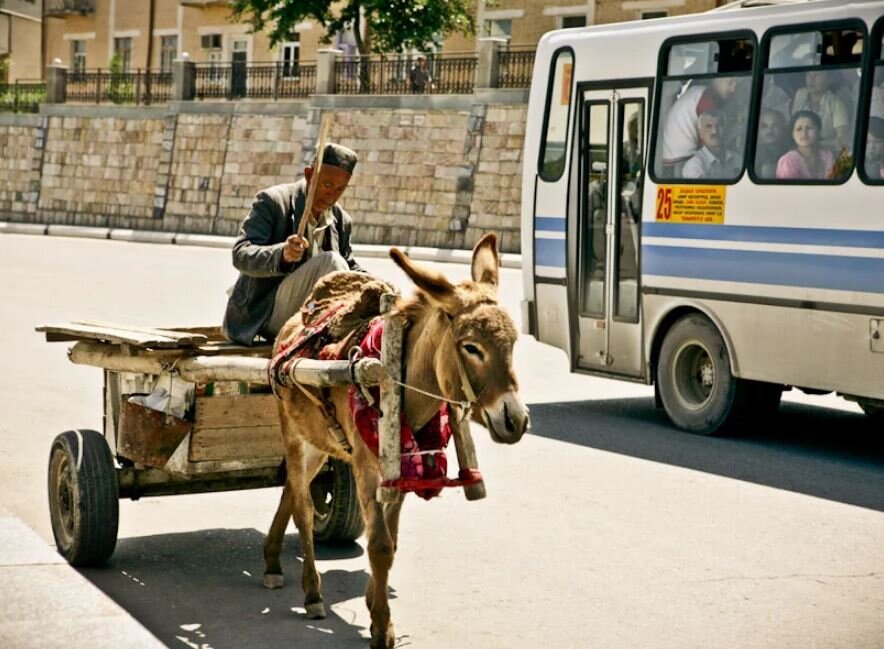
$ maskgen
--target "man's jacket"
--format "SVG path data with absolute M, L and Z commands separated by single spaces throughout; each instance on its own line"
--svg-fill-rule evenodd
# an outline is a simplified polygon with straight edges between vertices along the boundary
M 249 213 L 242 223 L 240 233 L 233 247 L 233 265 L 240 273 L 230 296 L 224 318 L 223 331 L 228 338 L 243 345 L 252 345 L 272 313 L 277 288 L 285 277 L 307 261 L 307 256 L 298 262 L 288 263 L 283 260 L 286 238 L 296 233 L 304 211 L 306 195 L 306 180 L 273 186 L 258 193 Z M 352 270 L 362 270 L 351 255 L 350 238 L 352 225 L 351 217 L 336 203 L 332 208 L 334 218 L 326 233 L 321 246 L 322 250 L 331 251 L 333 242 L 338 242 L 337 251 L 348 263 Z

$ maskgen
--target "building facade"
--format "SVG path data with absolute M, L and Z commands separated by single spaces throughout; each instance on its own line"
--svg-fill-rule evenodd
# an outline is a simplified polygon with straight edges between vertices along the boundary
M 32 3 L 21 0 L 6 0 L 0 7 L 0 83 L 11 83 L 16 81 L 41 79 L 43 75 L 41 60 L 41 0 Z
M 170 69 L 172 61 L 185 52 L 196 62 L 282 62 L 315 61 L 320 44 L 324 30 L 312 21 L 305 21 L 297 26 L 289 41 L 272 47 L 264 33 L 251 34 L 247 24 L 232 21 L 228 2 L 220 0 L 45 0 L 45 59 L 48 63 L 57 59 L 73 70 L 107 68 L 112 57 L 117 54 L 124 69 Z M 473 36 L 451 35 L 441 43 L 441 52 L 477 52 L 479 37 L 490 36 L 506 38 L 512 47 L 527 48 L 533 47 L 545 32 L 562 27 L 575 27 L 704 11 L 722 4 L 722 0 L 573 0 L 559 0 L 560 4 L 533 0 L 478 0 L 476 7 L 477 34 Z M 331 44 L 349 55 L 356 54 L 355 40 L 347 33 L 335 35 Z M 7 5 L 27 4 L 20 0 L 7 0 Z

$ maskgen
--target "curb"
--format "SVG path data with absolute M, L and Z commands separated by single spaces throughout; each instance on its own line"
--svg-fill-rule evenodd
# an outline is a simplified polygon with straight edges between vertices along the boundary
M 226 236 L 155 231 L 67 225 L 55 225 L 9 222 L 0 221 L 0 234 L 18 234 L 60 236 L 123 241 L 137 243 L 167 244 L 231 249 L 236 238 Z M 414 246 L 400 246 L 401 250 L 414 260 L 444 263 L 470 264 L 472 259 L 472 251 L 460 249 L 442 249 Z M 367 244 L 353 244 L 354 256 L 370 258 L 388 258 L 390 246 Z M 520 254 L 510 253 L 500 253 L 501 267 L 517 269 L 521 268 L 522 258 Z

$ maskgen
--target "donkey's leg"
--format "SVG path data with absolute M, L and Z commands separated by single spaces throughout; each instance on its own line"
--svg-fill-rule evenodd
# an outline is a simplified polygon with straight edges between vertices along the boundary
M 292 515 L 292 506 L 291 489 L 287 480 L 284 487 L 279 504 L 270 529 L 265 539 L 264 548 L 264 557 L 265 567 L 263 579 L 263 586 L 270 589 L 280 588 L 285 584 L 280 559 L 282 549 L 285 530 Z
M 404 494 L 402 494 L 397 502 L 384 504 L 384 514 L 387 527 L 393 541 L 394 554 L 398 546 L 398 536 L 400 515 L 404 499 Z
M 386 523 L 383 506 L 377 502 L 375 496 L 379 481 L 379 474 L 374 469 L 358 470 L 362 462 L 354 462 L 358 491 L 366 526 L 366 533 L 371 573 L 365 596 L 371 619 L 371 649 L 392 649 L 395 642 L 395 635 L 390 616 L 388 596 L 388 578 L 394 556 L 394 542 Z

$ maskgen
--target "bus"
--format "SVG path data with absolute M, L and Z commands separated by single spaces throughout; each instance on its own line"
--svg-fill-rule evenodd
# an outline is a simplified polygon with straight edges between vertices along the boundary
M 527 114 L 522 187 L 523 330 L 567 353 L 572 371 L 655 385 L 656 398 L 676 427 L 699 434 L 722 432 L 774 414 L 784 389 L 798 388 L 811 394 L 838 393 L 876 418 L 884 414 L 884 4 L 881 0 L 745 1 L 700 14 L 556 31 L 546 34 L 538 45 Z

